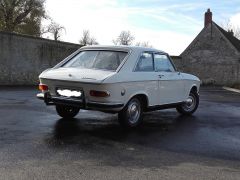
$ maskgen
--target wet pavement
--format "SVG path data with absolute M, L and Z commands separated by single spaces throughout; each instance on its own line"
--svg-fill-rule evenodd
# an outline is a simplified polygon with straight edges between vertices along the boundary
M 145 114 L 143 126 L 133 131 L 125 131 L 117 124 L 117 115 L 82 110 L 74 120 L 66 120 L 59 118 L 55 111 L 54 107 L 45 106 L 42 102 L 35 98 L 37 91 L 33 88 L 11 87 L 0 87 L 0 179 L 127 179 L 221 179 L 240 179 L 240 94 L 227 91 L 220 88 L 202 88 L 200 105 L 198 111 L 191 117 L 180 116 L 174 109 L 170 110 L 158 111 Z

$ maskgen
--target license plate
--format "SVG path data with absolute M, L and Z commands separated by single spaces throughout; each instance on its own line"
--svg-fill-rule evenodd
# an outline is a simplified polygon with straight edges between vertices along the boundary
M 78 97 L 78 98 L 82 96 L 82 92 L 79 90 L 64 89 L 58 88 L 57 90 L 57 94 L 64 97 Z

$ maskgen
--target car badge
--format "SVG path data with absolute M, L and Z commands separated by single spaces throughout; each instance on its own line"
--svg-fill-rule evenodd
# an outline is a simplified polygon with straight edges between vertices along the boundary
M 67 75 L 70 77 L 72 77 L 72 74 Z

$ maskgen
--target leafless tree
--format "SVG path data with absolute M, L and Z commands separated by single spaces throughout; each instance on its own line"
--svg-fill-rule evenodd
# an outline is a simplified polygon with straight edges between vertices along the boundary
M 130 31 L 122 31 L 118 37 L 116 38 L 118 39 L 113 40 L 113 43 L 116 45 L 131 45 L 133 42 L 135 38 L 131 33 Z
M 58 41 L 61 36 L 63 30 L 64 31 L 66 32 L 66 29 L 64 27 L 57 23 L 53 21 L 52 21 L 50 25 L 48 26 L 47 27 L 44 31 L 43 29 L 43 33 L 49 33 L 53 35 L 54 39 L 54 40 Z
M 45 0 L 0 0 L 0 26 L 1 30 L 9 32 L 15 32 L 22 33 L 39 36 L 41 35 L 41 20 L 46 17 L 45 9 L 44 8 L 44 4 Z
M 83 33 L 81 39 L 79 41 L 80 44 L 84 46 L 89 45 L 95 45 L 99 44 L 94 37 L 91 37 L 90 34 L 89 30 L 83 30 Z
M 138 42 L 134 45 L 144 47 L 148 47 L 152 48 L 152 44 L 151 46 L 148 41 L 143 41 L 145 42 Z
M 240 27 L 238 26 L 233 25 L 230 21 L 231 20 L 226 21 L 228 22 L 222 23 L 222 27 L 227 31 L 233 33 L 233 34 L 236 38 L 240 39 Z

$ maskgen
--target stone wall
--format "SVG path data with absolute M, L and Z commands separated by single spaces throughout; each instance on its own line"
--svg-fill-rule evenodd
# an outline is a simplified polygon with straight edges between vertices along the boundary
M 80 47 L 80 45 L 69 43 L 50 40 L 28 36 L 2 32 L 0 32 L 0 85 L 33 85 L 38 84 L 38 75 L 44 70 L 55 65 Z M 174 63 L 179 71 L 193 74 L 199 77 L 204 84 L 227 85 L 240 84 L 240 54 L 227 40 L 213 24 L 212 28 L 210 25 L 203 29 L 197 37 L 181 55 L 172 57 Z
M 80 45 L 69 43 L 57 41 L 50 40 L 41 38 L 37 38 L 29 36 L 13 34 L 13 33 L 0 32 L 0 85 L 33 85 L 38 84 L 38 75 L 44 70 L 55 65 L 73 52 L 80 48 Z
M 226 38 L 219 30 L 213 23 L 213 25 L 209 24 L 206 28 L 204 28 L 196 38 L 189 46 L 181 55 L 182 59 L 177 59 L 179 68 L 180 69 L 185 72 L 195 74 L 201 79 L 204 84 L 227 85 L 231 85 L 235 84 L 240 83 L 240 54 L 230 42 Z
M 177 69 L 177 71 L 183 72 L 183 66 L 182 57 L 180 56 L 171 56 L 171 58 L 174 64 L 176 69 Z

